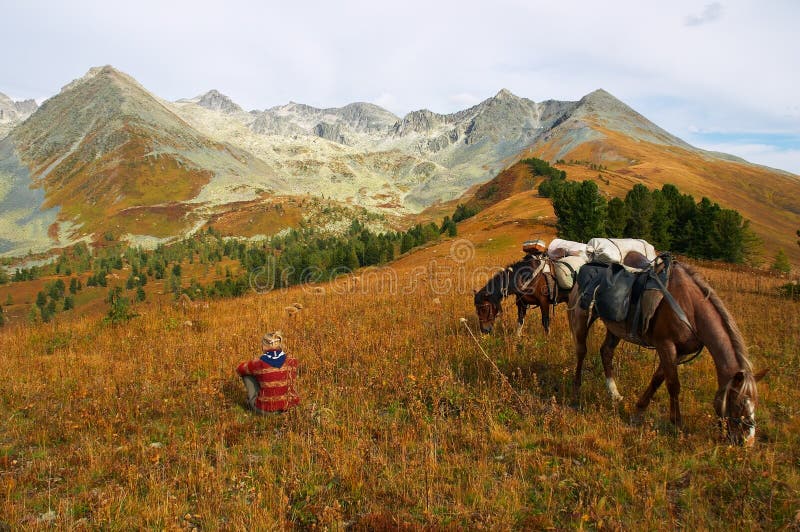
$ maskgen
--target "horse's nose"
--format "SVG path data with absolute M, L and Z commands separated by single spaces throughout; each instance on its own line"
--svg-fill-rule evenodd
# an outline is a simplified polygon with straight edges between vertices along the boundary
M 491 333 L 493 328 L 491 325 L 486 325 L 488 326 L 482 326 L 481 328 L 481 332 L 485 334 L 487 334 Z

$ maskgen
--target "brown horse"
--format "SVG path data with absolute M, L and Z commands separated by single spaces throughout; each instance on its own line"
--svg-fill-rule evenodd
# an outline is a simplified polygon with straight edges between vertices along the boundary
M 683 322 L 665 297 L 657 307 L 648 327 L 637 341 L 630 339 L 640 336 L 631 331 L 628 323 L 603 320 L 608 330 L 600 351 L 608 390 L 614 400 L 622 399 L 616 387 L 612 362 L 615 348 L 622 338 L 647 347 L 653 346 L 657 351 L 660 363 L 649 384 L 636 403 L 637 411 L 634 419 L 640 419 L 658 388 L 665 380 L 670 397 L 670 421 L 679 428 L 682 422 L 679 405 L 680 385 L 677 366 L 706 346 L 715 363 L 718 388 L 714 402 L 715 411 L 726 427 L 727 435 L 731 441 L 751 445 L 755 438 L 755 410 L 757 403 L 757 383 L 767 371 L 754 375 L 743 338 L 733 318 L 715 292 L 701 275 L 685 264 L 673 263 L 666 288 L 682 311 L 687 321 Z M 575 344 L 576 366 L 574 381 L 574 401 L 579 402 L 583 360 L 586 354 L 586 339 L 590 325 L 598 317 L 579 307 L 581 288 L 576 284 L 569 296 L 568 317 Z
M 492 331 L 495 319 L 502 311 L 501 300 L 510 295 L 516 296 L 518 319 L 517 335 L 521 335 L 528 306 L 541 307 L 542 323 L 545 333 L 549 333 L 550 317 L 550 306 L 567 300 L 570 292 L 559 290 L 552 272 L 552 262 L 544 257 L 528 256 L 522 260 L 507 266 L 491 278 L 486 285 L 474 293 L 474 302 L 482 333 L 487 334 Z

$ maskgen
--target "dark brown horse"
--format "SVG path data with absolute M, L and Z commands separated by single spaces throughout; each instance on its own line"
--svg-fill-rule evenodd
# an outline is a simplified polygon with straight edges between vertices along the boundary
M 541 308 L 542 322 L 545 333 L 549 333 L 550 317 L 550 306 L 568 300 L 569 291 L 559 290 L 552 272 L 552 262 L 543 257 L 528 256 L 522 260 L 507 266 L 491 278 L 484 287 L 474 293 L 474 303 L 482 332 L 487 334 L 492 331 L 495 319 L 502 311 L 502 300 L 509 295 L 516 296 L 518 319 L 517 335 L 521 335 L 528 306 Z
M 649 384 L 636 403 L 637 410 L 635 419 L 640 419 L 658 388 L 665 380 L 670 397 L 670 419 L 675 426 L 681 427 L 679 401 L 680 385 L 677 366 L 705 346 L 709 350 L 715 364 L 718 387 L 714 402 L 715 411 L 726 427 L 730 441 L 751 445 L 755 438 L 755 410 L 757 403 L 757 383 L 767 371 L 755 375 L 741 334 L 733 318 L 715 292 L 701 275 L 685 264 L 673 263 L 667 289 L 685 315 L 688 324 L 681 320 L 665 297 L 658 306 L 648 328 L 641 335 L 633 334 L 627 322 L 614 322 L 603 320 L 608 330 L 600 351 L 608 389 L 614 400 L 622 399 L 616 386 L 612 362 L 615 348 L 622 338 L 644 346 L 653 346 L 658 353 L 659 365 Z M 575 344 L 576 366 L 574 381 L 574 400 L 579 401 L 583 360 L 587 352 L 586 341 L 589 328 L 596 318 L 581 308 L 579 302 L 581 290 L 576 283 L 569 297 L 568 316 Z M 638 341 L 627 339 L 640 336 Z

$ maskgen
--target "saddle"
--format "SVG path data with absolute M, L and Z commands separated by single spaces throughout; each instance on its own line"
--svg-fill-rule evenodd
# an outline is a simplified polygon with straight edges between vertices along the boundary
M 646 268 L 640 270 L 617 264 L 590 263 L 582 267 L 578 274 L 577 280 L 581 296 L 579 303 L 582 309 L 592 312 L 607 321 L 627 322 L 631 338 L 639 340 L 648 330 L 650 320 L 664 295 L 663 291 L 667 285 L 670 271 L 671 257 L 665 254 L 659 257 L 660 260 L 649 263 Z

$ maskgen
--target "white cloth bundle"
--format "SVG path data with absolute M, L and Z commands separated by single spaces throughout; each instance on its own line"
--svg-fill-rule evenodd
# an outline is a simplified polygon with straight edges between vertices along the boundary
M 571 290 L 573 286 L 575 279 L 573 276 L 573 271 L 576 276 L 582 266 L 588 262 L 585 256 L 568 256 L 554 262 L 554 274 L 560 288 L 564 290 Z
M 622 263 L 626 255 L 632 251 L 637 251 L 651 261 L 656 258 L 656 252 L 654 247 L 645 240 L 628 238 L 621 239 L 613 238 L 593 238 L 588 242 L 586 250 L 591 261 L 609 264 Z
M 588 256 L 586 252 L 587 248 L 587 244 L 555 238 L 550 243 L 547 251 L 549 258 L 556 260 L 565 256 L 558 251 L 563 249 L 567 256 L 576 256 L 586 258 L 588 261 Z

